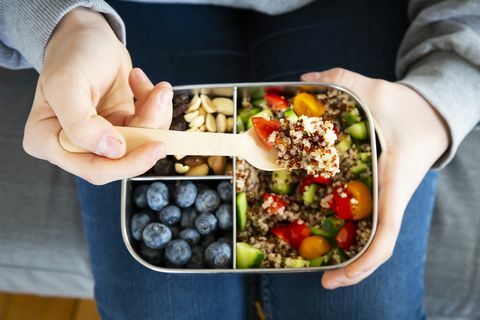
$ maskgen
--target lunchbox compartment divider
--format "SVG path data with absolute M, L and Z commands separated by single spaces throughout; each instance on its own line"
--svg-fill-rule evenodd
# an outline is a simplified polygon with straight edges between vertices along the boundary
M 233 162 L 232 184 L 233 190 L 232 203 L 233 225 L 233 234 L 232 249 L 233 253 L 232 258 L 232 263 L 233 269 L 236 269 L 236 243 L 237 239 L 236 234 L 237 223 L 236 204 L 236 156 L 234 156 L 232 160 Z M 234 108 L 233 121 L 234 124 L 233 129 L 233 134 L 237 134 L 237 118 L 238 94 L 238 88 L 236 85 L 233 89 L 233 96 L 232 96 Z

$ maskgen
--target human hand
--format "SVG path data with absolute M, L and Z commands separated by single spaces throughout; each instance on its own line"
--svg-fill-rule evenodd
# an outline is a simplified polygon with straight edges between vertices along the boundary
M 164 156 L 164 147 L 162 143 L 156 142 L 148 143 L 126 154 L 125 138 L 112 126 L 127 126 L 161 128 L 168 128 L 171 122 L 173 90 L 168 82 L 162 82 L 154 87 L 150 81 L 140 69 L 132 69 L 130 57 L 127 50 L 119 41 L 102 15 L 84 8 L 77 8 L 65 16 L 57 27 L 46 48 L 44 66 L 38 81 L 33 105 L 25 127 L 23 145 L 26 152 L 35 157 L 46 160 L 94 184 L 102 184 L 115 180 L 141 174 L 153 166 L 157 160 Z M 92 152 L 91 154 L 73 154 L 63 150 L 58 141 L 58 135 L 62 128 L 73 143 Z
M 379 160 L 379 219 L 376 233 L 370 246 L 362 256 L 347 267 L 325 272 L 322 279 L 323 287 L 331 289 L 355 284 L 366 278 L 391 257 L 400 230 L 403 214 L 410 199 L 423 178 L 434 163 L 447 149 L 449 142 L 448 130 L 443 120 L 428 102 L 414 90 L 404 85 L 376 79 L 368 78 L 344 69 L 336 68 L 321 72 L 314 72 L 305 74 L 301 76 L 302 81 L 335 83 L 351 90 L 368 106 L 373 116 L 382 147 L 382 153 Z

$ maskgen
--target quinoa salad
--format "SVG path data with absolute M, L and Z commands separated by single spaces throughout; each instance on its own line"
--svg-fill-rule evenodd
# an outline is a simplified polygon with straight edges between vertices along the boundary
M 358 254 L 366 245 L 371 235 L 373 206 L 372 191 L 372 151 L 367 119 L 353 97 L 341 90 L 329 88 L 324 91 L 311 93 L 307 89 L 292 93 L 274 87 L 268 88 L 259 96 L 242 98 L 237 109 L 237 134 L 254 127 L 258 139 L 266 148 L 276 150 L 278 157 L 278 162 L 285 170 L 270 172 L 258 170 L 243 159 L 236 158 L 235 180 L 237 225 L 236 268 L 294 268 L 328 266 L 342 263 Z

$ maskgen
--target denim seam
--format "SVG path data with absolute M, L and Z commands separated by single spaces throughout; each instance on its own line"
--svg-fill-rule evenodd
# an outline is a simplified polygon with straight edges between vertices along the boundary
M 273 314 L 272 310 L 271 297 L 269 287 L 268 279 L 267 275 L 261 275 L 260 278 L 260 286 L 262 301 L 263 310 L 265 315 L 265 319 L 270 320 L 274 319 L 273 318 Z

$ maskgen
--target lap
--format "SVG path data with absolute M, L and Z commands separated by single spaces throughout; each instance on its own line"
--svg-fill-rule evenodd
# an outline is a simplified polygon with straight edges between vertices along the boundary
M 154 81 L 167 80 L 176 85 L 194 83 L 297 80 L 300 73 L 340 66 L 371 76 L 394 80 L 395 53 L 407 25 L 401 2 L 367 1 L 347 0 L 335 2 L 318 1 L 309 6 L 291 13 L 275 17 L 222 7 L 205 6 L 151 5 L 119 1 L 111 2 L 126 22 L 129 49 L 134 65 L 143 67 Z M 79 179 L 78 186 L 96 286 L 95 293 L 100 311 L 104 319 L 203 318 L 249 318 L 247 307 L 255 295 L 251 293 L 249 284 L 252 278 L 239 275 L 170 275 L 153 272 L 136 263 L 124 247 L 120 231 L 120 187 L 119 182 L 96 188 Z M 366 280 L 357 286 L 330 291 L 322 290 L 320 282 L 321 273 L 261 276 L 265 310 L 279 319 L 288 318 L 324 317 L 350 318 L 354 315 L 374 314 L 381 318 L 400 318 L 400 312 L 404 312 L 405 318 L 420 317 L 423 291 L 423 272 L 429 223 L 433 203 L 435 178 L 431 175 L 423 183 L 412 200 L 407 210 L 398 242 L 392 259 Z

